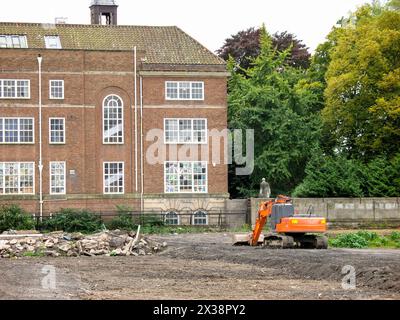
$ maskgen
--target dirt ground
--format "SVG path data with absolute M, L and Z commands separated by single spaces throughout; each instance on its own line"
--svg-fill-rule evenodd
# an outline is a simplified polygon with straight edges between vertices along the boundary
M 247 299 L 313 299 L 400 299 L 400 250 L 345 250 L 331 249 L 322 251 L 314 250 L 270 250 L 246 247 L 232 247 L 230 234 L 187 234 L 182 235 L 152 236 L 157 240 L 169 242 L 169 249 L 159 255 L 142 257 L 105 257 L 0 259 L 0 299 L 138 299 L 142 300 L 163 299 Z M 352 265 L 356 272 L 356 290 L 346 290 L 342 289 L 342 267 Z M 55 267 L 55 287 L 43 288 L 43 279 L 47 276 L 43 268 Z

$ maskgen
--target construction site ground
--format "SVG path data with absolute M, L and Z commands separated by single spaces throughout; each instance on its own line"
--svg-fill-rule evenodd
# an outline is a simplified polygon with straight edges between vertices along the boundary
M 156 240 L 168 242 L 168 249 L 161 254 L 143 257 L 103 257 L 49 258 L 35 257 L 16 259 L 0 259 L 0 299 L 138 299 L 143 300 L 162 299 L 244 299 L 248 300 L 275 299 L 400 299 L 400 250 L 392 250 L 368 249 L 364 250 L 342 249 L 316 250 L 270 250 L 247 247 L 232 247 L 231 242 L 231 235 L 222 233 L 194 234 L 153 236 Z M 346 266 L 353 266 L 356 272 L 356 290 L 345 290 L 342 286 L 342 269 Z M 55 287 L 48 288 L 42 284 L 49 266 L 55 268 Z

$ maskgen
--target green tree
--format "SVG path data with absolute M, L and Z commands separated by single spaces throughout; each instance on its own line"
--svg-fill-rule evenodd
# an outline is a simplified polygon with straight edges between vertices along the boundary
M 371 4 L 363 6 L 342 23 L 343 27 L 335 31 L 335 45 L 330 51 L 330 62 L 326 74 L 325 107 L 322 113 L 324 124 L 324 135 L 327 139 L 326 143 L 334 150 L 350 157 L 361 158 L 365 160 L 381 155 L 392 157 L 400 150 L 400 63 L 399 55 L 400 45 L 400 12 L 387 10 L 376 1 Z
M 314 92 L 306 86 L 299 85 L 299 80 L 304 77 L 304 72 L 288 65 L 287 60 L 288 50 L 281 52 L 274 50 L 271 38 L 263 26 L 260 33 L 260 53 L 249 69 L 245 71 L 245 75 L 237 71 L 234 60 L 230 60 L 229 64 L 232 74 L 229 83 L 229 122 L 230 128 L 248 129 L 255 129 L 255 172 L 249 177 L 233 177 L 231 169 L 230 190 L 232 196 L 257 194 L 261 178 L 265 177 L 271 184 L 273 193 L 290 192 L 304 177 L 304 168 L 310 156 L 311 148 L 318 143 L 320 128 L 319 114 L 312 111 L 312 107 L 318 99 Z
M 362 165 L 360 162 L 353 160 L 349 160 L 341 156 L 336 157 L 328 156 L 319 149 L 315 149 L 312 159 L 308 163 L 305 171 L 307 175 L 303 182 L 297 186 L 293 193 L 293 196 L 298 197 L 361 197 L 364 195 L 362 185 L 363 187 L 363 176 Z

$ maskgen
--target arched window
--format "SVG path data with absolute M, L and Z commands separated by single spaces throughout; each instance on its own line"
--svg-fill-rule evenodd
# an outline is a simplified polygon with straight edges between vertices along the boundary
M 208 216 L 207 212 L 203 210 L 198 210 L 200 211 L 196 211 L 193 216 L 193 225 L 208 225 Z
M 123 101 L 119 96 L 115 95 L 109 95 L 104 99 L 103 104 L 103 143 L 108 144 L 124 144 L 124 139 L 123 110 Z
M 165 214 L 164 221 L 166 225 L 179 225 L 180 223 L 179 219 L 179 215 L 175 212 L 174 211 L 170 211 Z

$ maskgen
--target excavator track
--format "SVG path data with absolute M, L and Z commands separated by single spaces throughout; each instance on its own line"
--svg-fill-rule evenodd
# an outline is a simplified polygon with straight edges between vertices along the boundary
M 328 249 L 328 241 L 327 237 L 320 235 L 305 235 L 297 237 L 295 239 L 299 248 L 306 249 L 317 249 L 321 250 Z
M 291 249 L 295 247 L 294 237 L 283 235 L 268 234 L 270 235 L 266 235 L 265 234 L 263 247 L 265 248 L 272 249 Z
M 328 241 L 327 237 L 318 235 L 301 235 L 303 234 L 295 235 L 297 234 L 292 235 L 270 234 L 265 234 L 264 240 L 263 247 L 269 249 L 292 249 L 296 248 L 303 249 L 316 249 L 323 250 L 328 249 Z

